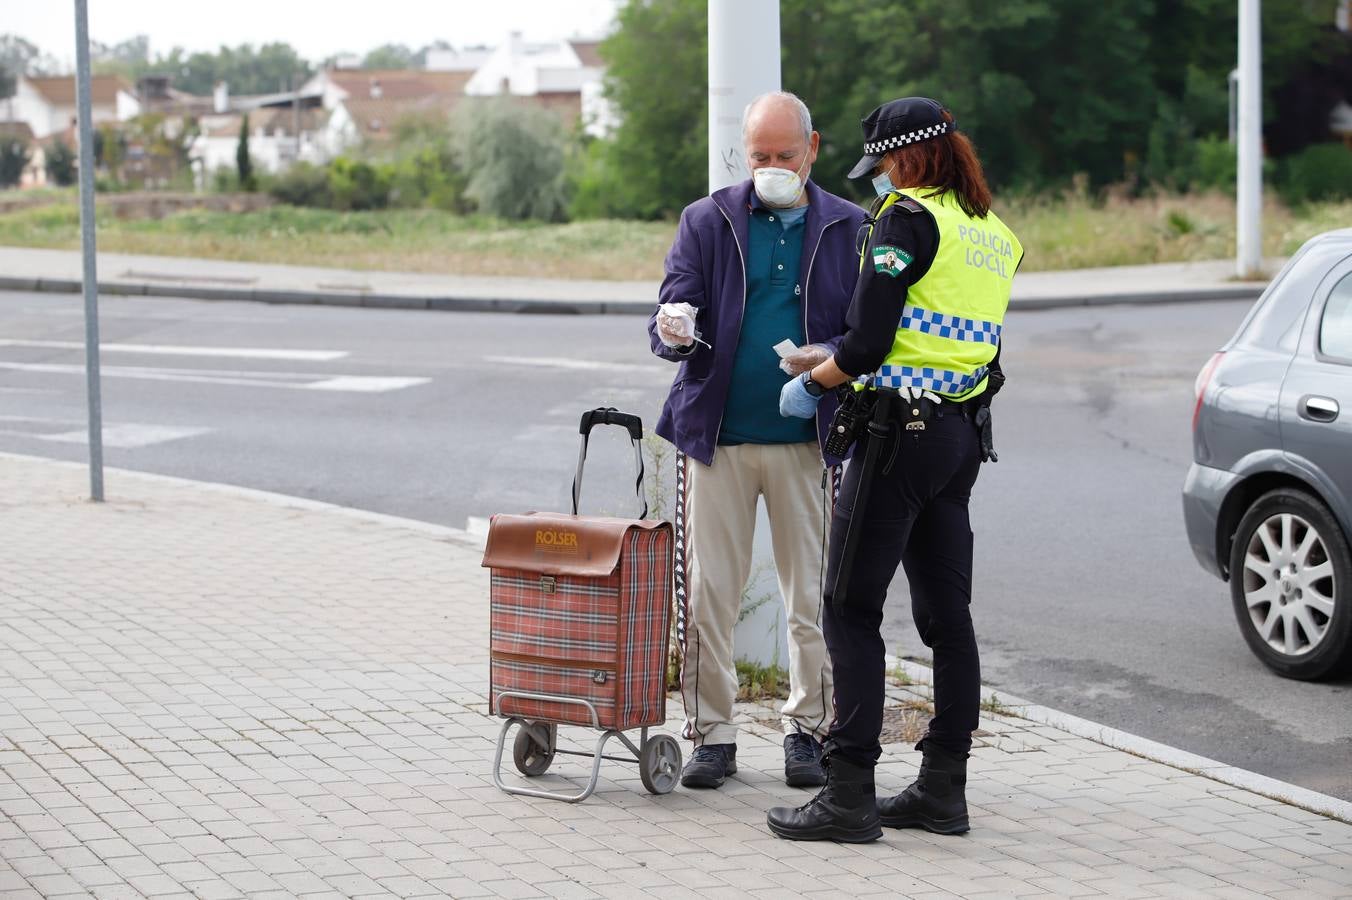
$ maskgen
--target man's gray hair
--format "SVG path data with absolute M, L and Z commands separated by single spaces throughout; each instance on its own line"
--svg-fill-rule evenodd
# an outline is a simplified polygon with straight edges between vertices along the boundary
M 811 135 L 813 129 L 810 112 L 805 103 L 795 94 L 785 91 L 775 91 L 763 94 L 755 98 L 745 107 L 742 118 L 742 134 L 745 139 L 748 123 L 753 111 L 763 103 L 772 100 L 778 100 L 787 102 L 793 107 L 798 116 L 803 133 L 805 141 L 810 141 Z

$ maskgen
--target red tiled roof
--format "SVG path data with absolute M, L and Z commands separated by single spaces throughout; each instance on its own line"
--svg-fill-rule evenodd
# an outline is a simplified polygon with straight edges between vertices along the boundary
M 60 77 L 26 77 L 27 81 L 50 103 L 57 106 L 74 106 L 76 102 L 76 85 L 74 77 L 62 76 Z M 91 77 L 91 103 L 98 105 L 111 105 L 116 103 L 118 91 L 132 92 L 132 85 L 119 75 L 104 75 Z

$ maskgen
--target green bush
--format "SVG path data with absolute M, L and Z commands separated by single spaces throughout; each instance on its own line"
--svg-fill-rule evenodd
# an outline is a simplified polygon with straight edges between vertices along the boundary
M 1233 194 L 1236 186 L 1237 160 L 1236 147 L 1225 138 L 1212 137 L 1200 140 L 1195 144 L 1191 178 L 1189 187 L 1195 190 L 1221 190 Z
M 58 186 L 69 186 L 75 183 L 78 173 L 75 154 L 72 148 L 62 140 L 57 139 L 47 147 L 45 155 L 45 167 L 49 183 Z
M 1337 142 L 1312 145 L 1284 160 L 1279 169 L 1278 187 L 1285 201 L 1294 204 L 1342 200 L 1352 197 L 1352 150 Z
M 390 165 L 390 206 L 405 208 L 431 208 L 454 212 L 469 212 L 470 206 L 465 194 L 468 178 L 460 169 L 448 144 L 418 144 L 408 149 L 401 148 L 400 154 Z
M 330 163 L 328 170 L 328 186 L 332 196 L 332 208 L 340 210 L 368 210 L 385 208 L 390 202 L 390 178 L 389 167 L 384 165 L 377 166 L 367 162 L 346 157 L 338 157 Z
M 507 219 L 536 219 L 549 221 L 563 219 L 567 206 L 565 167 L 570 141 L 562 118 L 548 111 L 507 100 L 470 100 L 456 110 L 454 155 L 469 176 L 464 192 L 484 214 Z
M 273 179 L 268 189 L 268 193 L 280 202 L 296 206 L 330 208 L 334 202 L 327 169 L 303 162 L 294 165 Z
M 0 187 L 9 187 L 17 185 L 22 177 L 22 173 L 30 158 L 29 146 L 25 140 L 9 137 L 0 137 Z

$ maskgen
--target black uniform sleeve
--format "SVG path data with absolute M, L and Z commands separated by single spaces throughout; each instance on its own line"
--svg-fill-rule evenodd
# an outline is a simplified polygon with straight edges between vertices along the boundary
M 909 287 L 927 273 L 937 251 L 938 231 L 932 216 L 920 205 L 910 201 L 901 201 L 889 207 L 875 225 L 846 318 L 847 330 L 834 357 L 836 364 L 852 377 L 875 371 L 885 359 L 892 346 Z M 905 265 L 889 264 L 887 254 L 893 249 L 899 251 L 894 257 Z M 880 261 L 875 264 L 874 248 L 882 248 Z

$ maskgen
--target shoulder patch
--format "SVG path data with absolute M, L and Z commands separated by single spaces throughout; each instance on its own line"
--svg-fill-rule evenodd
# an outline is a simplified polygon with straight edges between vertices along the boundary
M 920 213 L 925 212 L 925 207 L 913 199 L 908 197 L 903 197 L 893 205 L 912 213 Z
M 901 248 L 889 245 L 875 245 L 872 251 L 872 255 L 875 272 L 887 275 L 894 278 L 900 275 L 905 268 L 913 262 L 913 256 Z

